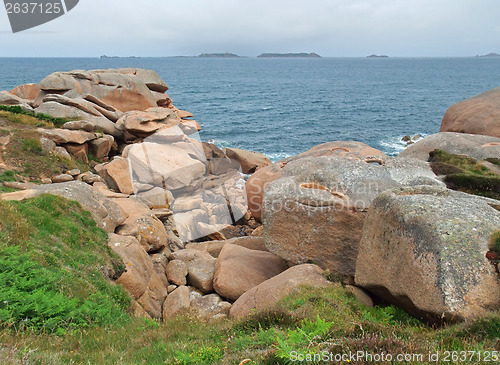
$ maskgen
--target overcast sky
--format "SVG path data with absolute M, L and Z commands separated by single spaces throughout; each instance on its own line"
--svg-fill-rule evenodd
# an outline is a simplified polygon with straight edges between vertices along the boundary
M 0 56 L 98 56 L 102 54 L 124 56 L 154 56 L 197 55 L 204 52 L 233 52 L 240 55 L 255 56 L 264 52 L 316 52 L 323 56 L 365 56 L 373 53 L 394 56 L 471 56 L 493 52 L 500 53 L 500 0 L 227 0 L 80 0 L 79 4 L 69 13 L 51 22 L 21 33 L 12 34 L 5 9 L 0 7 Z

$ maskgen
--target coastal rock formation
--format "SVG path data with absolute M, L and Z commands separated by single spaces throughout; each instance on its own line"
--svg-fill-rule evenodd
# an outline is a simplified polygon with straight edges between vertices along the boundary
M 485 135 L 500 137 L 500 88 L 496 88 L 466 100 L 460 102 L 450 107 L 446 112 L 443 118 L 440 132 L 454 132 Z
M 489 237 L 500 227 L 500 213 L 497 209 L 500 202 L 435 187 L 420 187 L 388 190 L 376 198 L 367 214 L 356 267 L 356 283 L 387 301 L 398 305 L 410 313 L 432 322 L 451 321 L 476 318 L 491 310 L 498 310 L 500 306 L 500 277 L 495 267 L 487 258 Z
M 288 269 L 286 261 L 271 253 L 263 251 L 251 250 L 237 245 L 227 244 L 222 249 L 218 257 L 214 273 L 214 290 L 222 297 L 234 301 L 239 298 L 242 294 L 250 289 Z
M 396 187 L 419 185 L 443 185 L 436 177 L 427 163 L 413 159 L 377 156 L 360 159 L 351 159 L 325 156 L 323 157 L 308 157 L 290 162 L 282 169 L 283 177 L 270 184 L 266 191 L 263 204 L 263 221 L 265 242 L 269 251 L 294 263 L 302 263 L 313 262 L 337 275 L 354 276 L 359 243 L 361 236 L 366 212 L 374 199 L 385 190 Z
M 77 123 L 84 122 L 91 125 L 100 130 L 120 140 L 134 136 L 146 136 L 152 133 L 158 124 L 179 123 L 186 118 L 193 117 L 191 113 L 184 111 L 179 111 L 175 108 L 166 92 L 169 88 L 154 71 L 134 68 L 123 69 L 94 70 L 86 71 L 78 70 L 66 72 L 56 72 L 43 79 L 38 85 L 34 84 L 20 85 L 9 92 L 5 91 L 0 92 L 0 104 L 9 105 L 18 105 L 26 110 L 44 114 L 59 118 L 79 119 Z M 71 129 L 81 129 L 89 131 L 89 127 L 77 128 L 74 122 Z
M 411 145 L 398 155 L 402 157 L 409 157 L 419 159 L 424 161 L 428 161 L 430 152 L 437 149 L 453 154 L 464 155 L 479 160 L 483 160 L 487 158 L 500 158 L 500 138 L 495 137 L 472 134 L 448 132 L 443 132 L 431 135 Z
M 261 221 L 262 214 L 261 211 L 265 191 L 268 185 L 273 181 L 279 179 L 282 175 L 281 169 L 288 163 L 306 157 L 334 156 L 345 158 L 357 158 L 361 159 L 368 156 L 386 156 L 383 152 L 373 148 L 363 143 L 351 141 L 336 141 L 320 144 L 298 155 L 289 157 L 283 160 L 277 162 L 273 165 L 261 168 L 254 173 L 248 180 L 246 184 L 246 189 L 248 205 L 249 209 L 257 221 Z
M 231 318 L 243 318 L 253 313 L 266 311 L 271 309 L 282 299 L 291 294 L 293 290 L 306 286 L 326 288 L 331 284 L 322 275 L 322 271 L 318 266 L 310 264 L 305 264 L 292 267 L 278 275 L 270 279 L 265 281 L 241 295 L 237 301 L 233 303 L 229 314 Z

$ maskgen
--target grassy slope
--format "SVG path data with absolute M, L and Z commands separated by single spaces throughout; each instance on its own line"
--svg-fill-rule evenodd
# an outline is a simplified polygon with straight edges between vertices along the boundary
M 37 127 L 54 128 L 54 120 L 59 122 L 55 124 L 58 125 L 63 121 L 55 118 L 49 119 L 40 119 L 31 115 L 14 113 L 0 109 L 0 137 L 10 135 L 10 141 L 6 148 L 2 153 L 3 160 L 9 167 L 10 171 L 16 171 L 16 177 L 13 181 L 27 179 L 33 181 L 38 181 L 44 177 L 49 178 L 55 175 L 60 174 L 72 169 L 77 168 L 83 172 L 89 170 L 89 166 L 83 162 L 70 159 L 66 159 L 50 154 L 43 150 L 40 141 L 40 136 L 37 131 Z M 0 187 L 0 192 L 6 191 Z M 0 170 L 0 175 L 4 172 Z
M 0 202 L 0 323 L 15 330 L 27 329 L 62 334 L 72 330 L 99 324 L 108 325 L 125 316 L 124 310 L 128 305 L 128 297 L 121 288 L 111 283 L 108 276 L 121 269 L 122 263 L 107 245 L 107 234 L 96 226 L 89 213 L 82 210 L 79 204 L 56 196 L 43 195 L 36 198 L 20 202 Z

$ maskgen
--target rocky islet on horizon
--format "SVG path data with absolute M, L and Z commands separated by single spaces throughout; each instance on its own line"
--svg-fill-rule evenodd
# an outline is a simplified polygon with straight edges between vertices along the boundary
M 60 195 L 80 202 L 109 235 L 109 245 L 127 264 L 127 271 L 116 280 L 132 295 L 134 315 L 160 319 L 169 318 L 189 308 L 202 318 L 239 317 L 255 311 L 266 310 L 299 285 L 329 286 L 321 273 L 326 270 L 347 284 L 356 286 L 363 295 L 398 305 L 413 315 L 433 323 L 473 319 L 500 308 L 500 283 L 497 247 L 489 240 L 500 228 L 500 201 L 449 190 L 428 164 L 429 152 L 438 149 L 455 154 L 463 154 L 480 161 L 500 159 L 500 97 L 496 89 L 454 105 L 444 116 L 441 132 L 417 141 L 395 158 L 359 142 L 338 141 L 323 144 L 273 164 L 262 154 L 236 149 L 218 149 L 214 144 L 197 142 L 208 167 L 202 167 L 192 155 L 172 152 L 155 145 L 150 154 L 166 161 L 157 169 L 168 168 L 168 156 L 175 157 L 170 169 L 175 172 L 175 166 L 198 166 L 175 176 L 190 188 L 182 197 L 146 181 L 137 186 L 129 171 L 136 149 L 149 138 L 175 139 L 177 144 L 193 143 L 189 137 L 201 128 L 191 113 L 177 109 L 166 93 L 168 87 L 153 70 L 128 69 L 58 72 L 50 75 L 38 84 L 21 85 L 9 92 L 0 92 L 0 104 L 20 106 L 26 110 L 74 120 L 59 128 L 37 129 L 45 151 L 86 161 L 89 150 L 103 162 L 94 166 L 94 172 L 69 171 L 63 176 L 47 176 L 43 185 L 15 185 L 25 190 L 0 195 L 0 199 L 19 200 L 45 193 Z M 244 174 L 252 174 L 245 184 L 249 211 L 239 202 L 242 217 L 237 224 L 213 232 L 209 229 L 217 210 L 225 208 L 229 201 L 207 203 L 195 188 L 224 175 L 236 161 Z M 181 240 L 177 224 L 196 231 L 201 241 Z M 174 219 L 174 211 L 182 213 L 182 221 Z M 207 169 L 212 179 L 206 180 Z

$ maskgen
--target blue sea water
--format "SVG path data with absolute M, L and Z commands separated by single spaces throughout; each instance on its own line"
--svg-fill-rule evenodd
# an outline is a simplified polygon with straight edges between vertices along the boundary
M 233 146 L 265 153 L 274 160 L 302 152 L 320 143 L 337 140 L 352 140 L 364 142 L 389 154 L 396 154 L 403 149 L 401 136 L 419 134 L 428 135 L 439 131 L 442 118 L 447 108 L 455 103 L 500 85 L 500 58 L 398 58 L 376 59 L 353 58 L 291 59 L 262 59 L 252 58 L 230 59 L 168 58 L 122 58 L 118 59 L 76 58 L 0 58 L 0 90 L 8 90 L 20 84 L 39 81 L 52 72 L 82 69 L 136 67 L 154 69 L 170 87 L 169 94 L 177 107 L 190 111 L 203 128 L 201 136 L 204 141 L 212 139 L 222 146 Z

